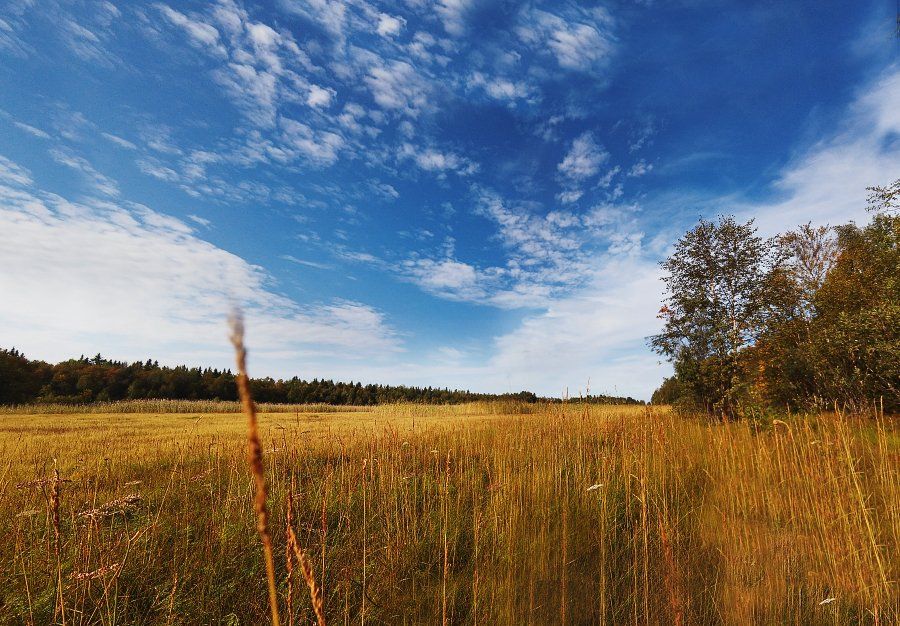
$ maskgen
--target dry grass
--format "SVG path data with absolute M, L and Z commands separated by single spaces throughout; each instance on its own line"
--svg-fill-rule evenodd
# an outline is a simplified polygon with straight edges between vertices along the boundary
M 287 501 L 294 502 L 294 534 L 314 578 L 327 622 L 491 624 L 603 623 L 607 624 L 896 623 L 900 617 L 897 581 L 900 569 L 900 435 L 891 419 L 859 420 L 832 414 L 793 418 L 770 429 L 747 423 L 715 424 L 635 407 L 569 406 L 380 407 L 371 411 L 258 414 L 274 546 L 288 546 Z M 245 466 L 246 426 L 235 414 L 123 414 L 0 415 L 0 524 L 7 538 L 0 546 L 0 624 L 261 624 L 270 619 L 264 561 L 253 524 L 253 481 Z M 287 568 L 278 563 L 277 588 L 286 623 L 316 623 L 313 602 L 296 600 L 287 611 Z M 112 515 L 81 515 L 133 495 L 141 497 Z M 59 563 L 55 557 L 51 490 L 58 489 Z
M 38 404 L 7 406 L 0 406 L 0 414 L 122 414 L 131 413 L 144 414 L 197 413 L 208 414 L 243 413 L 243 407 L 241 401 L 199 400 L 175 400 L 159 399 L 157 400 L 127 400 L 111 402 L 98 402 L 87 405 L 69 404 Z M 256 406 L 260 412 L 271 413 L 339 413 L 359 411 L 371 411 L 372 407 L 360 407 L 323 404 L 296 404 L 260 403 Z

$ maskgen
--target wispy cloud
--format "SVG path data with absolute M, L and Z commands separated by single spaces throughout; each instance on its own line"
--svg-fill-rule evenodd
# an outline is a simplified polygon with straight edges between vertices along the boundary
M 467 13 L 473 4 L 473 0 L 438 0 L 434 6 L 435 10 L 440 17 L 447 33 L 456 36 L 461 35 L 465 29 L 465 18 Z
M 197 237 L 190 225 L 137 204 L 102 202 L 73 203 L 61 197 L 34 189 L 25 170 L 4 158 L 0 161 L 0 231 L 0 263 L 17 271 L 0 273 L 0 290 L 9 296 L 0 300 L 0 321 L 9 330 L 6 340 L 44 358 L 60 358 L 95 350 L 97 345 L 117 346 L 117 357 L 134 359 L 165 351 L 169 359 L 208 364 L 208 358 L 227 364 L 224 317 L 235 303 L 245 307 L 258 360 L 291 351 L 294 358 L 324 351 L 351 355 L 390 353 L 401 346 L 380 312 L 364 304 L 345 301 L 302 306 L 272 290 L 272 279 L 264 270 Z
M 745 218 L 753 217 L 760 228 L 769 234 L 791 229 L 810 220 L 819 224 L 839 224 L 851 220 L 865 221 L 865 189 L 869 186 L 889 183 L 900 175 L 900 106 L 900 66 L 894 65 L 886 70 L 875 80 L 865 86 L 849 109 L 845 118 L 832 135 L 818 141 L 799 153 L 782 171 L 773 185 L 774 199 L 760 202 L 741 202 L 737 211 Z
M 135 150 L 138 148 L 134 143 L 116 135 L 106 132 L 102 132 L 101 135 L 109 141 L 118 146 L 130 150 Z
M 224 56 L 227 52 L 221 43 L 218 30 L 213 26 L 195 17 L 190 17 L 163 4 L 156 4 L 155 6 L 168 21 L 184 30 L 189 36 L 192 42 L 199 47 L 208 50 L 212 50 L 217 54 Z
M 29 134 L 38 138 L 45 139 L 49 139 L 50 135 L 46 132 L 38 128 L 25 123 L 16 121 L 14 125 L 21 130 Z
M 628 177 L 640 177 L 650 172 L 653 168 L 653 164 L 649 163 L 642 159 L 641 159 L 632 166 L 628 171 Z
M 10 160 L 0 154 L 0 181 L 10 184 L 14 184 L 22 186 L 29 185 L 32 183 L 31 173 L 25 168 Z
M 654 385 L 670 369 L 645 349 L 645 337 L 659 331 L 659 321 L 655 316 L 661 294 L 660 270 L 651 258 L 632 256 L 598 257 L 595 264 L 587 270 L 588 283 L 580 289 L 554 301 L 546 311 L 530 315 L 514 330 L 498 337 L 485 375 L 506 376 L 515 388 L 528 388 L 559 395 L 568 387 L 573 396 L 590 384 L 594 393 L 632 394 L 639 397 L 648 397 Z
M 404 18 L 396 16 L 392 16 L 384 13 L 380 13 L 378 19 L 376 30 L 379 35 L 386 37 L 393 37 L 397 35 L 402 31 L 406 24 L 406 20 Z
M 374 101 L 383 108 L 396 111 L 411 117 L 416 117 L 424 110 L 433 106 L 430 97 L 431 86 L 409 62 L 398 60 L 392 60 L 384 62 L 379 62 L 371 66 L 365 78 L 365 82 L 371 91 Z
M 538 98 L 537 88 L 523 80 L 515 80 L 501 76 L 489 76 L 476 70 L 467 78 L 466 84 L 469 89 L 481 90 L 493 100 L 512 102 L 523 100 L 532 102 Z
M 50 156 L 58 163 L 81 173 L 93 188 L 95 190 L 106 196 L 114 197 L 119 195 L 119 186 L 114 180 L 96 170 L 91 163 L 85 158 L 73 153 L 70 149 L 61 147 L 59 148 L 54 148 L 49 151 Z
M 282 255 L 280 258 L 295 264 L 313 268 L 323 270 L 327 270 L 332 269 L 332 266 L 322 263 L 301 259 L 291 255 Z
M 615 49 L 615 39 L 612 33 L 613 23 L 611 15 L 601 6 L 589 10 L 563 5 L 553 12 L 532 8 L 524 10 L 516 31 L 522 41 L 537 49 L 545 48 L 553 54 L 560 67 L 565 69 L 586 71 L 600 69 L 608 62 Z
M 558 166 L 559 172 L 570 179 L 578 181 L 589 178 L 597 174 L 603 164 L 609 160 L 610 155 L 604 148 L 596 143 L 591 132 L 585 132 L 574 140 L 569 151 Z
M 598 205 L 585 213 L 557 210 L 542 215 L 527 203 L 511 202 L 492 190 L 476 189 L 476 213 L 492 222 L 496 228 L 495 237 L 507 257 L 504 265 L 480 265 L 457 258 L 454 245 L 443 244 L 438 254 L 418 253 L 398 262 L 389 262 L 367 255 L 365 262 L 374 263 L 414 283 L 428 293 L 451 300 L 471 302 L 512 309 L 526 307 L 546 308 L 589 283 L 597 260 L 617 256 L 631 256 L 641 253 L 643 236 L 634 218 L 635 206 Z
M 427 171 L 441 173 L 452 171 L 464 176 L 473 174 L 479 170 L 478 164 L 469 159 L 451 151 L 444 151 L 431 147 L 418 147 L 412 144 L 405 143 L 400 146 L 399 155 L 400 159 L 410 159 L 421 169 Z

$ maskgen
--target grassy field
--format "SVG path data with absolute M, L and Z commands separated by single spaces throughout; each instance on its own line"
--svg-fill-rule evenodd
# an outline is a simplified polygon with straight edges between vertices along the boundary
M 285 553 L 287 501 L 292 500 L 296 535 L 310 557 L 329 624 L 783 624 L 891 624 L 900 621 L 900 435 L 891 419 L 857 419 L 831 414 L 795 418 L 763 427 L 749 423 L 716 424 L 674 416 L 664 409 L 567 405 L 476 404 L 452 407 L 394 406 L 328 412 L 312 408 L 261 414 L 260 421 L 283 624 L 315 623 L 308 591 L 297 571 L 289 593 Z M 185 413 L 0 414 L 0 529 L 0 624 L 265 624 L 268 619 L 266 579 L 252 503 L 253 485 L 246 460 L 246 421 L 235 413 L 204 413 L 188 404 Z

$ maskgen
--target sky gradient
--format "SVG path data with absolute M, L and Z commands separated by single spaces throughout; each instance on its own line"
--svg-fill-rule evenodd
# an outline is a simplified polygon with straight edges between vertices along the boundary
M 100 352 L 109 358 L 230 367 L 225 318 L 232 305 L 242 305 L 247 317 L 251 374 L 455 387 L 496 392 L 527 390 L 555 396 L 586 391 L 647 398 L 670 369 L 646 348 L 662 295 L 658 262 L 696 219 L 727 213 L 754 219 L 767 236 L 806 223 L 864 221 L 865 187 L 900 177 L 900 46 L 891 2 L 523 2 L 475 0 L 213 2 L 209 3 L 39 2 L 13 0 L 0 7 L 0 344 L 49 361 Z

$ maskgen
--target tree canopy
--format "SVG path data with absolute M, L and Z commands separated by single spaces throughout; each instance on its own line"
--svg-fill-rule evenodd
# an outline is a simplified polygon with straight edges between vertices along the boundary
M 655 350 L 673 363 L 676 377 L 666 381 L 654 396 L 731 418 L 762 407 L 823 408 L 837 402 L 859 410 L 878 402 L 892 412 L 900 408 L 900 179 L 887 187 L 871 187 L 867 205 L 873 219 L 862 228 L 852 223 L 831 228 L 808 225 L 766 241 L 757 236 L 752 221 L 742 224 L 727 216 L 716 223 L 703 220 L 676 244 L 673 254 L 665 261 L 667 298 L 659 314 L 665 323 L 661 333 L 648 339 Z

